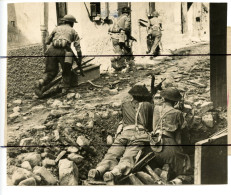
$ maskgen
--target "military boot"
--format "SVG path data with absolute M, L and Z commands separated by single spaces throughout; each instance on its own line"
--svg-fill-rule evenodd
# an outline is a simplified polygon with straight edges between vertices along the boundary
M 108 185 L 115 185 L 114 180 L 114 174 L 113 176 L 112 172 L 106 172 L 103 177 L 103 179 L 106 183 Z
M 42 88 L 44 84 L 44 80 L 43 79 L 39 79 L 41 80 L 36 81 L 34 87 L 35 89 L 35 93 L 40 99 L 43 95 Z
M 88 179 L 91 180 L 98 180 L 100 177 L 100 172 L 96 169 L 91 169 L 88 173 Z

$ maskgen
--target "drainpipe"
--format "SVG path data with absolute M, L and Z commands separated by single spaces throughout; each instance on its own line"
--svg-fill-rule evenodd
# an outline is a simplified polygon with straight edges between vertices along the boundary
M 42 40 L 43 51 L 45 54 L 46 48 L 46 43 L 45 45 L 47 34 L 48 34 L 47 29 L 48 31 L 48 3 L 41 3 L 41 11 L 40 24 L 40 28 Z

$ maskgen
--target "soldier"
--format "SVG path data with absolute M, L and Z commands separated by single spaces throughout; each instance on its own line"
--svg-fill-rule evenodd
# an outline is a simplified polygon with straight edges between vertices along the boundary
M 127 64 L 130 59 L 131 61 L 131 48 L 129 44 L 129 39 L 131 35 L 131 26 L 130 13 L 130 9 L 129 7 L 126 7 L 122 8 L 122 14 L 118 19 L 114 21 L 113 25 L 109 30 L 110 36 L 111 34 L 112 46 L 113 44 L 115 54 L 120 55 L 115 57 L 114 56 L 111 60 L 112 66 L 115 70 L 121 70 L 126 67 L 126 62 Z M 128 55 L 123 57 L 122 58 L 123 55 Z
M 149 102 L 151 95 L 148 91 L 146 87 L 142 85 L 135 85 L 128 93 L 132 95 L 133 99 L 129 101 L 122 104 L 122 118 L 123 116 L 122 125 L 124 127 L 119 126 L 115 140 L 102 161 L 98 164 L 96 169 L 91 169 L 88 174 L 89 179 L 98 179 L 103 176 L 104 181 L 110 184 L 111 183 L 113 184 L 115 178 L 122 175 L 127 175 L 134 166 L 135 164 L 135 158 L 140 150 L 146 145 L 149 145 L 150 135 L 147 133 L 152 131 L 153 105 Z
M 155 156 L 156 154 L 155 160 L 161 168 L 165 164 L 169 165 L 170 169 L 176 176 L 181 174 L 185 174 L 190 168 L 190 160 L 188 155 L 184 154 L 181 145 L 181 135 L 183 130 L 185 129 L 186 123 L 184 120 L 183 113 L 179 110 L 173 107 L 180 101 L 182 97 L 179 91 L 175 88 L 168 88 L 162 90 L 160 94 L 163 99 L 164 97 L 164 103 L 160 106 L 155 106 L 154 110 L 153 119 L 153 129 L 152 136 L 153 140 L 151 143 L 151 147 L 155 152 Z
M 150 53 L 154 55 L 158 52 L 156 50 L 160 44 L 162 50 L 161 40 L 162 32 L 161 34 L 162 26 L 162 21 L 158 18 L 159 14 L 157 11 L 154 11 L 153 14 L 151 14 L 149 18 L 148 25 L 149 30 L 148 31 L 147 42 L 151 42 L 152 43 L 149 47 L 149 43 L 148 46 L 148 51 L 145 53 L 149 54 Z
M 61 19 L 64 23 L 55 28 L 47 39 L 46 44 L 50 46 L 45 53 L 46 59 L 45 65 L 46 63 L 45 73 L 44 77 L 35 83 L 35 93 L 38 97 L 42 97 L 42 87 L 50 83 L 57 75 L 59 71 L 59 63 L 61 64 L 63 81 L 63 92 L 66 93 L 71 86 L 71 77 L 72 73 L 71 71 L 73 60 L 74 53 L 71 49 L 71 43 L 73 43 L 78 55 L 79 62 L 81 65 L 82 55 L 80 44 L 80 39 L 76 31 L 73 29 L 74 23 L 77 23 L 76 18 L 71 15 L 66 15 Z

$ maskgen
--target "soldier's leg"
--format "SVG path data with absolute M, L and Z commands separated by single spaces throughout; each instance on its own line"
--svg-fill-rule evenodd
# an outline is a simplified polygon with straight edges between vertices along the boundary
M 121 69 L 123 65 L 123 61 L 121 57 L 121 56 L 123 53 L 123 51 L 119 42 L 119 39 L 116 39 L 112 38 L 112 43 L 114 50 L 114 52 L 117 56 L 112 57 L 111 59 L 111 63 L 112 67 L 116 70 L 120 70 Z
M 59 59 L 62 69 L 63 86 L 63 88 L 67 89 L 71 87 L 71 83 L 72 71 L 71 73 L 72 64 L 66 63 L 64 63 L 64 58 L 60 59 Z
M 123 154 L 125 150 L 125 145 L 120 141 L 124 138 L 121 138 L 121 136 L 118 136 L 111 147 L 109 149 L 104 157 L 104 159 L 97 165 L 96 169 L 93 169 L 89 171 L 88 176 L 91 179 L 96 179 L 102 177 L 106 171 L 110 171 L 118 164 L 119 160 L 119 159 Z
M 157 46 L 158 46 L 161 39 L 161 35 L 156 35 L 155 38 L 153 45 L 151 49 L 151 52 L 149 53 L 154 54 L 155 53 Z

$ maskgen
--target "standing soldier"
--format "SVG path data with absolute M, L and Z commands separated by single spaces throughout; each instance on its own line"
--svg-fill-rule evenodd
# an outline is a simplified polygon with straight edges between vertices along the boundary
M 147 42 L 152 42 L 152 43 L 149 47 L 149 43 L 148 46 L 148 51 L 145 53 L 149 54 L 150 53 L 154 55 L 156 54 L 156 50 L 159 45 L 161 45 L 161 40 L 162 32 L 161 34 L 162 26 L 162 21 L 158 18 L 159 14 L 157 11 L 154 11 L 153 14 L 151 14 L 149 18 L 148 25 L 149 30 L 148 31 Z M 161 48 L 162 50 L 162 45 Z
M 45 65 L 46 63 L 45 74 L 43 78 L 35 82 L 35 93 L 38 97 L 42 97 L 42 88 L 51 82 L 57 75 L 59 71 L 59 63 L 61 64 L 63 81 L 63 92 L 66 93 L 71 86 L 71 81 L 72 73 L 71 69 L 72 67 L 74 54 L 71 48 L 72 41 L 77 52 L 79 62 L 81 65 L 82 58 L 82 54 L 80 44 L 80 39 L 76 31 L 73 29 L 74 23 L 77 23 L 76 18 L 71 15 L 66 15 L 61 19 L 64 23 L 54 29 L 48 38 L 46 42 L 47 45 L 50 45 L 45 54 L 46 60 Z
M 115 54 L 120 55 L 115 57 L 114 56 L 111 60 L 112 66 L 115 70 L 121 70 L 126 67 L 126 63 L 130 60 L 132 54 L 131 53 L 131 49 L 129 43 L 129 39 L 131 36 L 131 26 L 130 13 L 130 9 L 129 7 L 126 7 L 122 8 L 122 14 L 118 19 L 114 21 L 113 25 L 109 30 L 109 34 L 110 32 L 112 42 L 114 49 Z

